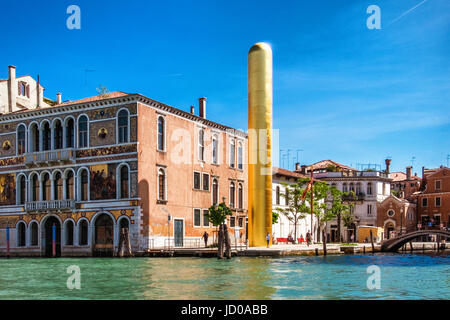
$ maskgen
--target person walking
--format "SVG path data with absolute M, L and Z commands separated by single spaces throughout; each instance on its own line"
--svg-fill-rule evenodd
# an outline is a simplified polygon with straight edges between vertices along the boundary
M 306 235 L 306 237 L 308 248 L 311 243 L 311 235 L 309 230 Z
M 271 237 L 269 233 L 268 232 L 266 236 L 267 248 L 269 248 L 270 238 Z
M 205 248 L 207 248 L 208 238 L 209 236 L 207 232 L 205 231 L 202 237 L 204 240 L 205 244 Z

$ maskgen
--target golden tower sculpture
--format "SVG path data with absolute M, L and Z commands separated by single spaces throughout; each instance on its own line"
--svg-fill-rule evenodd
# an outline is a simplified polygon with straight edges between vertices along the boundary
M 272 133 L 272 103 L 273 97 L 272 78 L 272 51 L 269 44 L 261 42 L 253 45 L 249 51 L 248 58 L 248 127 L 249 131 L 248 140 L 249 196 L 249 205 L 248 228 L 249 245 L 253 247 L 258 246 L 266 246 L 266 235 L 270 234 L 270 246 L 272 242 L 272 166 L 271 155 Z

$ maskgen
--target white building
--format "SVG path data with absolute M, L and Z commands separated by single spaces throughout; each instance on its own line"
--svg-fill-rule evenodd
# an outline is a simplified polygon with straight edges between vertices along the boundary
M 390 185 L 392 180 L 385 172 L 379 171 L 361 171 L 341 164 L 331 160 L 325 160 L 313 164 L 313 170 L 314 178 L 322 180 L 335 187 L 343 192 L 348 192 L 353 191 L 356 196 L 356 200 L 350 199 L 343 199 L 351 201 L 355 204 L 353 210 L 355 225 L 347 229 L 341 220 L 341 228 L 340 232 L 341 236 L 344 240 L 348 240 L 353 232 L 360 226 L 377 226 L 377 205 L 390 195 Z M 333 242 L 338 241 L 337 219 L 327 222 L 327 235 L 328 241 Z M 310 166 L 303 166 L 298 172 L 302 174 L 307 174 Z M 354 238 L 357 239 L 357 233 Z
M 286 186 L 282 183 L 292 184 L 296 183 L 299 178 L 307 178 L 305 175 L 295 172 L 280 168 L 274 167 L 272 171 L 273 174 L 272 179 L 272 191 L 273 193 L 272 197 L 273 209 L 280 208 L 286 208 L 286 199 L 283 195 L 286 193 Z M 306 233 L 311 230 L 311 215 L 307 214 L 305 218 L 297 221 L 297 235 L 294 234 L 295 225 L 283 214 L 279 214 L 278 222 L 272 226 L 273 238 L 286 238 L 290 235 L 294 238 L 300 238 L 301 236 L 306 240 Z M 315 216 L 313 216 L 313 232 L 317 227 L 317 220 Z M 313 236 L 314 242 L 316 237 L 314 231 Z

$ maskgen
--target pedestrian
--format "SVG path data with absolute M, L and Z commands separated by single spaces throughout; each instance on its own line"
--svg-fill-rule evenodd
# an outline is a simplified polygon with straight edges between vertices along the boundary
M 306 237 L 308 248 L 311 243 L 311 235 L 309 230 L 306 235 Z
M 269 248 L 270 239 L 270 235 L 271 234 L 267 233 L 266 238 L 267 244 L 267 248 Z
M 205 231 L 202 237 L 204 240 L 205 244 L 205 248 L 207 248 L 208 238 L 209 236 L 207 232 Z
M 354 235 L 352 232 L 351 237 L 351 241 L 353 244 L 354 240 Z

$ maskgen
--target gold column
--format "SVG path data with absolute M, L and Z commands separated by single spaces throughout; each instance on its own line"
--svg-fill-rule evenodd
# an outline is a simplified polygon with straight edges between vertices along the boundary
M 249 141 L 249 208 L 248 227 L 249 245 L 253 247 L 256 246 L 266 246 L 266 236 L 268 232 L 272 238 L 272 165 L 271 161 L 272 115 L 272 51 L 270 45 L 266 43 L 257 43 L 251 47 L 248 56 L 248 115 Z

